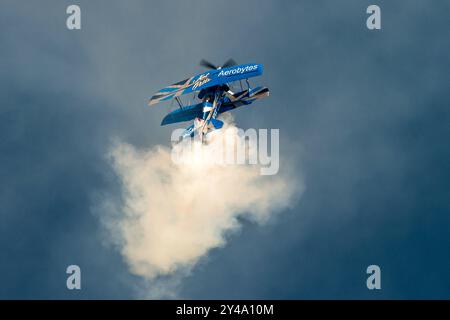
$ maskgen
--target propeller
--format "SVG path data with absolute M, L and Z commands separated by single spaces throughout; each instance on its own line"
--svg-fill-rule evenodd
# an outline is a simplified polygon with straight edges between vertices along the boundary
M 228 59 L 223 65 L 222 68 L 225 68 L 230 67 L 238 64 L 232 59 Z
M 218 69 L 225 68 L 233 66 L 237 64 L 233 59 L 229 59 L 220 67 L 219 67 L 204 59 L 203 58 L 200 62 L 200 66 L 207 67 L 205 68 L 212 69 Z
M 215 65 L 208 61 L 204 59 L 202 59 L 199 64 L 201 64 L 199 65 L 207 68 L 210 69 L 215 69 L 219 68 L 215 66 Z

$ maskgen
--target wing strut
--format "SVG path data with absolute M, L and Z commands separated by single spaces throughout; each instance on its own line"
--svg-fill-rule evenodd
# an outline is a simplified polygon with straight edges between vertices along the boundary
M 180 97 L 175 97 L 175 101 L 176 100 L 178 104 L 180 109 L 183 109 L 183 106 L 180 99 L 178 98 Z
M 250 88 L 250 84 L 248 79 L 249 78 L 245 79 L 247 85 L 247 89 L 250 90 L 251 86 Z

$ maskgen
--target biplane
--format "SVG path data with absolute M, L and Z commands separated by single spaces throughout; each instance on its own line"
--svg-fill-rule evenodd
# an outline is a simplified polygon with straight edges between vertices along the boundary
M 201 60 L 200 65 L 209 69 L 208 71 L 176 83 L 160 90 L 148 100 L 150 106 L 158 103 L 171 100 L 176 101 L 179 107 L 165 116 L 161 122 L 161 126 L 176 123 L 190 121 L 194 120 L 193 124 L 186 128 L 182 137 L 193 137 L 198 134 L 202 141 L 205 135 L 210 131 L 222 128 L 223 122 L 217 118 L 222 113 L 253 103 L 256 100 L 265 97 L 269 95 L 269 88 L 260 86 L 252 88 L 248 79 L 262 75 L 263 67 L 261 64 L 249 64 L 237 65 L 231 58 L 221 66 L 216 66 L 205 60 Z M 193 93 L 192 103 L 188 105 L 184 105 L 179 96 Z M 237 85 L 239 90 L 232 91 Z M 245 88 L 242 82 L 245 81 Z

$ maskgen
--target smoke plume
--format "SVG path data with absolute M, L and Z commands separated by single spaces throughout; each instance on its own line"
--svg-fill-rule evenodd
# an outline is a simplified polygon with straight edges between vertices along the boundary
M 233 165 L 216 162 L 218 144 L 226 142 L 225 149 L 232 148 L 237 144 L 245 144 L 244 138 L 236 133 L 232 135 L 232 139 L 222 139 L 226 130 L 222 129 L 210 134 L 210 141 L 207 145 L 198 144 L 192 149 L 192 145 L 181 142 L 171 147 L 156 146 L 148 150 L 142 150 L 126 143 L 116 143 L 111 151 L 110 158 L 114 169 L 122 184 L 122 202 L 120 212 L 109 225 L 114 227 L 113 233 L 120 238 L 120 250 L 132 273 L 151 280 L 188 270 L 212 249 L 224 246 L 228 237 L 241 226 L 239 217 L 258 223 L 264 223 L 273 213 L 289 206 L 302 190 L 301 184 L 292 177 L 287 163 L 282 163 L 283 168 L 277 175 L 265 176 L 260 174 L 259 165 Z M 173 151 L 182 151 L 182 158 L 189 160 L 182 163 L 173 160 Z M 233 124 L 226 123 L 227 129 L 234 128 Z

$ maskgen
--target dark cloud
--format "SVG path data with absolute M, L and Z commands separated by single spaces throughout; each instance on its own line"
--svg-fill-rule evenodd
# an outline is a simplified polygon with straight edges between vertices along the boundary
M 165 112 L 164 107 L 147 108 L 145 99 L 161 87 L 200 71 L 196 65 L 202 57 L 220 63 L 231 57 L 240 62 L 263 62 L 266 71 L 260 82 L 269 85 L 272 96 L 251 108 L 235 111 L 240 127 L 280 128 L 282 153 L 299 156 L 298 173 L 305 176 L 307 190 L 296 207 L 279 215 L 265 228 L 248 223 L 241 233 L 232 237 L 227 248 L 215 250 L 183 283 L 181 295 L 190 298 L 449 298 L 449 246 L 450 174 L 448 73 L 450 41 L 447 35 L 449 3 L 377 1 L 382 9 L 382 31 L 370 31 L 365 28 L 366 10 L 371 1 L 348 1 L 232 2 L 136 1 L 130 2 L 82 1 L 82 31 L 68 31 L 65 27 L 65 8 L 71 2 L 41 1 L 37 4 L 5 2 L 0 13 L 0 165 L 0 298 L 132 298 L 141 280 L 131 276 L 115 248 L 103 244 L 104 231 L 93 207 L 97 194 L 117 192 L 117 182 L 104 156 L 111 138 L 118 137 L 141 147 L 168 142 L 171 129 L 158 127 Z M 82 266 L 83 291 L 70 293 L 65 287 L 65 266 L 74 263 Z M 382 266 L 382 292 L 370 292 L 365 287 L 365 268 L 371 263 Z

